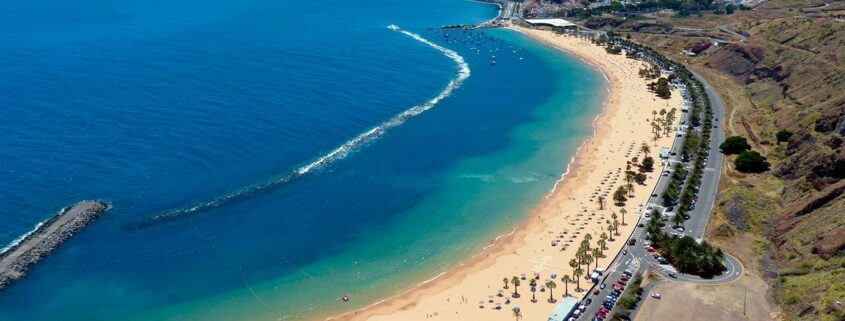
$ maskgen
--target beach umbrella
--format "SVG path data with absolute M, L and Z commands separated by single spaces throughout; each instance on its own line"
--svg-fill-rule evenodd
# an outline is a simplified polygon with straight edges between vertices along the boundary
M 551 274 L 551 278 L 553 279 L 557 277 L 557 273 L 556 272 L 552 272 Z
M 518 312 L 521 310 L 519 306 L 515 306 L 511 309 L 513 310 L 511 311 Z

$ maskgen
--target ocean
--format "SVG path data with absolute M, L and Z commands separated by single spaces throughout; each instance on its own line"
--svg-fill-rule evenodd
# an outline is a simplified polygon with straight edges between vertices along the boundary
M 592 132 L 591 124 L 606 95 L 604 79 L 588 65 L 509 30 L 441 31 L 439 25 L 486 22 L 498 13 L 495 5 L 457 0 L 171 1 L 154 0 L 58 1 L 6 2 L 0 16 L 0 196 L 0 247 L 9 244 L 64 207 L 88 198 L 110 201 L 114 208 L 33 268 L 28 276 L 0 292 L 0 320 L 298 320 L 326 316 L 362 307 L 438 275 L 511 230 L 552 190 L 579 146 Z

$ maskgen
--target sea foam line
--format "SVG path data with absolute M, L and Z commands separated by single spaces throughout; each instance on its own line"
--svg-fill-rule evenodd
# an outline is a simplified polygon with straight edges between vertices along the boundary
M 346 157 L 349 153 L 381 136 L 391 129 L 395 128 L 403 124 L 408 120 L 432 108 L 441 101 L 451 95 L 470 75 L 470 69 L 464 58 L 454 51 L 432 42 L 419 35 L 403 29 L 395 25 L 388 25 L 388 29 L 399 32 L 441 52 L 455 63 L 457 73 L 438 95 L 424 103 L 412 107 L 398 114 L 386 121 L 360 134 L 322 156 L 290 173 L 266 182 L 247 187 L 243 189 L 188 208 L 183 208 L 149 217 L 143 220 L 125 226 L 125 228 L 134 229 L 182 217 L 218 207 L 233 200 L 240 199 L 261 191 L 284 184 L 303 176 L 320 167 Z
M 36 223 L 35 227 L 26 233 L 12 241 L 7 246 L 0 249 L 0 255 L 3 254 L 13 248 L 20 244 L 20 243 L 32 234 L 37 231 L 43 226 L 45 222 L 49 221 L 49 219 Z

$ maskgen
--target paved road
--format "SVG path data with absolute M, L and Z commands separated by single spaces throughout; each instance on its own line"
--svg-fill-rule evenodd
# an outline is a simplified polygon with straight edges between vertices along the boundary
M 590 320 L 598 311 L 607 296 L 612 290 L 611 284 L 619 280 L 626 269 L 635 273 L 643 273 L 649 268 L 662 276 L 664 280 L 653 282 L 643 288 L 643 297 L 648 296 L 650 291 L 656 286 L 668 282 L 690 282 L 702 284 L 718 284 L 730 282 L 742 276 L 742 267 L 739 260 L 727 254 L 724 261 L 727 271 L 721 275 L 706 279 L 696 276 L 679 273 L 671 266 L 658 263 L 644 247 L 645 239 L 644 227 L 637 226 L 630 237 L 636 240 L 636 245 L 624 247 L 623 252 L 619 253 L 599 284 L 606 283 L 605 289 L 601 289 L 598 285 L 591 288 L 582 303 L 588 298 L 592 301 L 581 315 L 580 320 Z M 714 122 L 717 126 L 711 130 L 710 152 L 708 158 L 708 164 L 703 172 L 702 181 L 699 192 L 699 198 L 695 208 L 689 212 L 691 217 L 685 224 L 685 230 L 682 234 L 690 236 L 698 240 L 703 238 L 714 205 L 723 163 L 723 155 L 718 151 L 718 147 L 724 139 L 724 132 L 719 124 L 724 115 L 724 106 L 720 97 L 716 92 L 700 75 L 693 73 L 694 77 L 703 83 L 706 94 L 709 96 L 713 112 Z M 655 189 L 656 196 L 651 197 L 647 206 L 658 206 L 661 202 L 659 195 L 668 183 L 669 177 L 661 176 Z M 675 153 L 681 146 L 683 137 L 676 137 L 672 149 Z M 669 169 L 679 160 L 675 156 L 670 158 L 665 169 Z M 644 215 L 632 224 L 645 223 L 647 220 Z M 639 308 L 632 311 L 631 319 L 635 318 Z M 688 114 L 683 112 L 680 120 L 687 120 Z M 669 277 L 670 272 L 675 274 L 675 277 Z M 598 294 L 593 294 L 596 289 L 600 290 Z M 650 211 L 645 210 L 642 214 Z
M 732 35 L 739 38 L 741 42 L 747 42 L 747 37 L 732 30 L 726 25 L 720 25 L 719 28 L 722 31 Z

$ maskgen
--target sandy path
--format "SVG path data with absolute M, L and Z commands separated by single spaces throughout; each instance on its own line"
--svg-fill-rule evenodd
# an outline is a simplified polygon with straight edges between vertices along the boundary
M 504 297 L 496 296 L 503 287 L 502 278 L 540 273 L 540 285 L 550 278 L 550 273 L 573 274 L 568 264 L 584 234 L 593 234 L 593 246 L 607 226 L 613 210 L 618 214 L 621 208 L 613 205 L 612 195 L 618 186 L 626 184 L 624 174 L 627 161 L 636 156 L 643 157 L 639 147 L 645 142 L 651 147 L 651 156 L 656 157 L 660 147 L 670 147 L 674 137 L 663 137 L 655 142 L 652 138 L 650 124 L 653 111 L 680 106 L 680 96 L 676 94 L 669 100 L 658 99 L 646 89 L 646 81 L 637 75 L 644 63 L 621 56 L 607 54 L 604 49 L 587 41 L 546 31 L 517 28 L 520 32 L 577 56 L 600 69 L 610 81 L 610 94 L 603 111 L 594 123 L 595 133 L 580 149 L 570 167 L 569 172 L 549 198 L 543 200 L 529 217 L 517 227 L 514 233 L 497 241 L 484 252 L 455 267 L 440 277 L 366 308 L 333 318 L 339 320 L 515 320 L 510 307 L 520 305 L 524 320 L 546 320 L 557 304 L 548 303 L 549 291 L 536 293 L 538 302 L 532 304 L 527 280 L 522 281 L 519 291 L 523 296 L 504 304 L 513 288 L 504 291 Z M 598 261 L 599 267 L 606 267 L 614 255 L 623 247 L 626 236 L 630 234 L 641 208 L 651 193 L 661 170 L 658 162 L 654 172 L 649 173 L 645 186 L 636 185 L 634 196 L 625 205 L 627 226 L 620 226 L 620 233 L 604 252 L 606 257 Z M 559 300 L 566 290 L 559 276 L 554 281 L 558 284 L 553 295 Z M 606 193 L 607 205 L 600 211 L 595 196 Z M 568 285 L 569 294 L 581 298 L 582 294 L 574 293 L 575 283 Z M 581 286 L 587 288 L 589 280 L 581 279 Z M 501 310 L 492 309 L 497 302 L 503 306 Z M 560 245 L 552 246 L 552 240 L 559 240 Z

